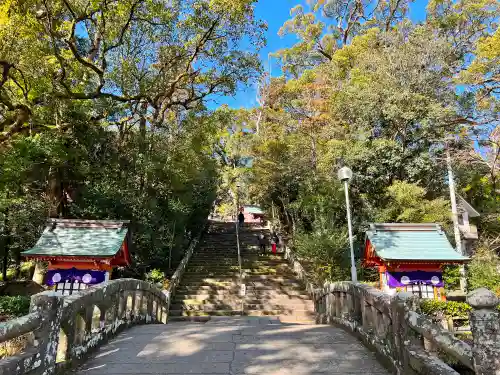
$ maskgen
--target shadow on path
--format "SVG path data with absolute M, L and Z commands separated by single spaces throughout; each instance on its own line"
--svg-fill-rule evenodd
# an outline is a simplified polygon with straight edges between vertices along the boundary
M 361 343 L 341 329 L 330 326 L 283 324 L 276 318 L 238 317 L 214 318 L 207 323 L 178 322 L 165 325 L 151 325 L 136 327 L 126 331 L 108 344 L 100 348 L 99 352 L 77 371 L 77 375 L 178 374 L 276 375 L 280 374 L 301 375 L 323 374 L 366 375 L 385 375 L 390 374 Z

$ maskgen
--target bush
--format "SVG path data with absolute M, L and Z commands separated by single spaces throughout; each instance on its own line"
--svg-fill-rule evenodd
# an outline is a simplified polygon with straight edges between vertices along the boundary
M 10 317 L 8 318 L 17 317 L 27 314 L 29 311 L 30 301 L 30 297 L 20 296 L 0 296 L 0 315 Z
M 460 288 L 460 281 L 461 277 L 460 270 L 460 266 L 448 265 L 443 267 L 443 279 L 446 291 L 452 291 L 456 290 Z
M 432 316 L 457 317 L 464 318 L 468 318 L 468 314 L 471 309 L 471 306 L 464 302 L 448 301 L 443 301 L 430 299 L 421 301 L 420 306 L 421 309 L 424 314 Z
M 304 261 L 305 265 L 309 264 L 312 268 L 315 280 L 321 285 L 326 281 L 341 281 L 350 279 L 350 264 L 348 239 L 346 234 L 342 231 L 333 231 L 327 232 L 299 233 L 294 237 L 294 249 L 300 258 Z
M 493 249 L 492 249 L 484 244 L 477 249 L 477 250 L 469 264 L 467 273 L 468 279 L 467 281 L 469 290 L 472 290 L 483 287 L 487 288 L 499 295 L 500 295 L 500 274 L 498 271 L 498 267 L 500 267 L 500 259 Z
M 155 284 L 158 283 L 163 283 L 165 278 L 165 275 L 161 270 L 157 269 L 152 269 L 146 276 L 146 280 L 150 282 Z
M 19 276 L 19 280 L 31 279 L 32 274 L 32 270 L 33 272 L 35 266 L 34 262 L 28 261 L 30 262 L 22 262 L 19 267 L 20 267 Z M 7 281 L 15 279 L 16 269 L 13 267 L 11 267 L 7 269 Z M 3 275 L 0 274 L 0 281 L 4 281 L 3 279 Z

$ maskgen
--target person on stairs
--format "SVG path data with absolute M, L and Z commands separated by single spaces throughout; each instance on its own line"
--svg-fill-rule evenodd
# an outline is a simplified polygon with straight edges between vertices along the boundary
M 243 228 L 244 220 L 244 216 L 243 211 L 240 211 L 239 215 L 238 213 L 238 219 L 240 229 L 242 226 Z
M 265 254 L 266 246 L 266 241 L 267 243 L 265 236 L 263 232 L 262 231 L 259 235 L 259 239 L 258 237 L 260 249 L 261 255 L 263 255 Z
M 279 238 L 276 232 L 273 232 L 271 236 L 271 239 L 272 253 L 275 254 L 277 253 L 277 246 L 279 242 Z

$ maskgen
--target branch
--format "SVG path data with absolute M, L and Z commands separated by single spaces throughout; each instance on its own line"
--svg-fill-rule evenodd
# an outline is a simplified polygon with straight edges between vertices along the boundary
M 135 10 L 139 4 L 143 2 L 143 0 L 139 0 L 133 4 L 130 10 L 129 16 L 125 24 L 121 30 L 120 35 L 118 42 L 110 46 L 105 48 L 103 53 L 105 54 L 105 53 L 110 51 L 115 48 L 119 47 L 123 42 L 123 41 L 125 34 L 129 27 L 131 22 L 132 22 Z
M 31 110 L 27 106 L 22 104 L 19 104 L 13 107 L 16 111 L 16 118 L 8 130 L 0 133 L 0 144 L 3 143 L 9 139 L 15 134 L 21 132 L 23 126 L 29 119 L 31 115 Z
M 189 74 L 189 69 L 196 58 L 199 54 L 202 48 L 205 44 L 210 38 L 216 27 L 219 23 L 220 19 L 219 16 L 206 31 L 202 36 L 196 45 L 195 49 L 188 61 L 187 60 L 186 65 L 185 72 L 178 75 L 175 80 L 171 83 L 169 89 L 164 93 L 158 93 L 153 100 L 153 105 L 157 105 L 158 101 L 161 99 L 162 101 L 173 96 L 179 82 L 184 78 L 190 76 L 194 78 L 200 72 L 196 71 Z
M 397 10 L 401 2 L 401 0 L 397 0 L 397 1 L 393 9 L 391 9 L 390 13 L 386 22 L 386 24 L 385 31 L 388 32 L 390 28 L 392 21 L 395 16 Z
M 88 61 L 80 55 L 74 42 L 75 37 L 76 19 L 73 23 L 71 30 L 71 34 L 69 38 L 65 40 L 72 53 L 76 60 L 86 67 L 89 68 L 95 72 L 99 77 L 102 82 L 103 74 L 104 76 L 104 71 L 100 68 Z
M 317 49 L 319 53 L 325 57 L 330 61 L 332 61 L 333 57 L 324 50 L 321 45 L 318 45 L 318 49 Z
M 2 66 L 2 78 L 0 82 L 0 89 L 8 79 L 10 69 L 14 66 L 6 61 L 0 61 L 0 66 Z
M 88 100 L 102 98 L 107 98 L 115 100 L 124 103 L 143 99 L 146 97 L 141 94 L 133 96 L 122 96 L 110 93 L 104 93 L 99 90 L 91 93 L 77 93 L 70 91 L 68 91 L 69 87 L 66 87 L 66 94 L 60 93 L 56 93 L 55 96 L 59 98 L 81 100 Z

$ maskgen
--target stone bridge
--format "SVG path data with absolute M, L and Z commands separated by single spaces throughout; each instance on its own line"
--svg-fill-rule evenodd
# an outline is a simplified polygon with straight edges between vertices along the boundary
M 330 284 L 318 289 L 308 282 L 306 273 L 288 249 L 286 255 L 295 271 L 304 281 L 315 302 L 317 325 L 282 324 L 276 317 L 239 317 L 213 318 L 206 324 L 184 322 L 168 323 L 170 298 L 173 294 L 193 250 L 193 244 L 175 274 L 168 290 L 162 291 L 143 281 L 131 279 L 118 279 L 71 296 L 59 297 L 47 291 L 33 296 L 29 315 L 0 325 L 0 343 L 28 335 L 28 347 L 19 354 L 0 360 L 0 375 L 43 375 L 64 374 L 76 368 L 79 375 L 121 374 L 309 374 L 419 374 L 469 374 L 500 375 L 500 316 L 497 297 L 486 289 L 475 290 L 467 297 L 473 308 L 470 319 L 473 341 L 471 345 L 460 340 L 419 313 L 418 300 L 404 292 L 392 297 L 366 285 L 347 282 Z M 458 373 L 451 365 L 461 369 Z

